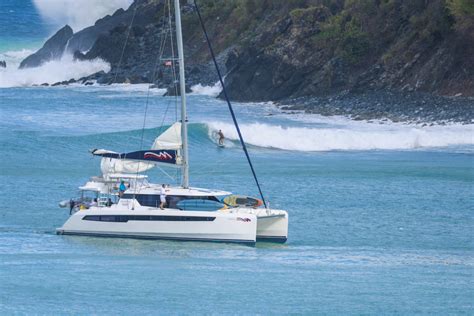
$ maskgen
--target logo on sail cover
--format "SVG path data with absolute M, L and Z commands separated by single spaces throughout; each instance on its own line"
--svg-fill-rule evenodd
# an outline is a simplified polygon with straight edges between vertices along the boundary
M 250 222 L 252 221 L 250 220 L 252 219 L 248 218 L 237 217 L 237 221 Z
M 166 152 L 161 152 L 158 154 L 151 152 L 145 152 L 144 154 L 144 158 L 147 159 L 165 160 L 169 160 L 173 159 L 173 156 Z

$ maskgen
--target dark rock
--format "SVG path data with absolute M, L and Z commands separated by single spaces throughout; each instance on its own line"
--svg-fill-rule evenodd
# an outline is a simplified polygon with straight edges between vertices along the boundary
M 7 66 L 6 61 L 0 61 L 0 68 L 6 68 Z
M 50 86 L 58 86 L 64 84 L 61 82 L 57 82 L 55 83 L 54 83 Z
M 73 33 L 72 29 L 67 25 L 62 28 L 48 40 L 46 42 L 43 47 L 33 54 L 24 59 L 20 64 L 19 68 L 24 68 L 37 67 L 45 62 L 61 58 L 68 42 L 71 37 L 72 37 Z
M 137 32 L 156 20 L 159 11 L 163 6 L 163 4 L 157 1 L 148 1 L 138 0 L 133 3 L 128 10 L 119 9 L 111 16 L 109 15 L 96 21 L 94 25 L 86 28 L 75 33 L 68 46 L 68 51 L 72 53 L 76 51 L 84 52 L 90 50 L 99 37 L 108 36 L 111 32 L 111 31 L 119 26 L 123 26 L 124 32 L 126 31 L 132 20 L 135 8 L 138 7 L 135 13 L 136 14 L 133 23 L 134 27 L 138 27 Z M 122 42 L 121 45 L 114 48 L 120 47 L 120 52 L 124 42 Z
M 60 30 L 48 40 L 40 50 L 24 59 L 20 65 L 20 68 L 31 67 L 36 67 L 47 61 L 61 58 L 66 48 L 69 53 L 73 54 L 75 59 L 84 60 L 84 52 L 89 51 L 98 38 L 102 36 L 107 36 L 115 28 L 119 26 L 124 26 L 124 33 L 132 19 L 135 7 L 139 7 L 136 12 L 134 20 L 134 30 L 137 32 L 143 31 L 145 26 L 154 22 L 158 10 L 163 7 L 163 3 L 158 3 L 141 0 L 136 0 L 128 10 L 119 9 L 111 16 L 107 16 L 96 21 L 94 25 L 74 33 L 72 29 L 67 25 Z M 119 46 L 107 48 L 120 52 L 124 42 L 123 40 Z
M 86 55 L 79 51 L 75 51 L 73 54 L 73 60 L 77 60 L 81 61 L 83 60 L 87 60 Z
M 454 122 L 466 124 L 471 124 L 474 117 L 474 103 L 471 99 L 459 97 L 455 98 L 439 96 L 435 96 L 427 93 L 414 92 L 410 93 L 403 93 L 391 91 L 376 91 L 356 94 L 352 93 L 339 94 L 334 96 L 303 97 L 283 100 L 278 106 L 283 110 L 304 111 L 307 113 L 325 115 L 323 116 L 341 115 L 348 116 L 355 120 L 363 120 L 368 121 L 377 120 L 397 122 L 404 122 L 424 124 Z M 420 107 L 419 104 L 430 104 L 430 106 Z
M 43 83 L 39 86 L 49 86 L 49 84 L 47 83 Z
M 227 6 L 225 10 L 219 11 L 221 6 L 203 12 L 229 96 L 238 101 L 300 100 L 303 112 L 331 115 L 347 113 L 359 119 L 388 116 L 396 120 L 422 118 L 432 114 L 425 108 L 441 110 L 445 102 L 422 97 L 405 99 L 401 91 L 410 95 L 422 92 L 444 95 L 472 96 L 474 91 L 474 29 L 470 19 L 463 30 L 448 10 L 444 0 L 422 1 L 393 1 L 386 7 L 372 2 L 354 1 L 349 7 L 342 1 L 304 1 L 275 1 L 270 5 L 254 6 L 252 1 L 244 6 Z M 164 83 L 174 82 L 173 67 L 164 65 L 157 57 L 167 27 L 163 1 L 135 0 L 128 10 L 120 10 L 99 20 L 92 26 L 73 34 L 66 48 L 78 60 L 104 59 L 111 64 L 111 72 L 94 74 L 78 80 L 84 83 L 93 80 L 103 84 L 120 83 L 152 83 L 168 88 Z M 218 81 L 193 5 L 182 5 L 187 84 L 191 86 L 195 84 L 211 85 Z M 451 109 L 434 117 L 459 117 Z M 403 108 L 406 102 L 412 102 L 412 108 L 417 114 L 406 113 Z M 169 45 L 164 47 L 163 58 L 173 56 Z M 134 25 L 129 27 L 135 13 Z M 392 107 L 388 111 L 385 102 Z M 420 104 L 424 104 L 423 109 L 418 110 Z M 377 93 L 385 94 L 382 99 Z M 357 94 L 361 99 L 353 98 Z

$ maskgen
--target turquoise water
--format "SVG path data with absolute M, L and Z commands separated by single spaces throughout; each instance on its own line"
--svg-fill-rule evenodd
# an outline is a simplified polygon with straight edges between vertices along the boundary
M 31 0 L 2 0 L 0 3 L 0 15 L 2 18 L 0 22 L 0 53 L 8 51 L 33 48 L 38 47 L 40 43 L 44 42 L 45 38 L 52 34 L 55 30 L 55 25 L 43 20 L 35 8 Z
M 474 177 L 473 146 L 464 143 L 472 128 L 451 126 L 425 130 L 406 125 L 357 123 L 340 118 L 329 119 L 280 113 L 271 105 L 236 104 L 236 111 L 243 124 L 243 132 L 250 140 L 250 151 L 271 207 L 287 209 L 290 215 L 289 240 L 285 245 L 259 243 L 256 247 L 224 244 L 92 238 L 54 235 L 54 230 L 68 218 L 68 211 L 57 207 L 58 201 L 74 196 L 79 186 L 99 171 L 99 161 L 88 154 L 88 149 L 102 147 L 114 150 L 137 149 L 141 138 L 146 92 L 145 87 L 116 86 L 112 87 L 22 88 L 1 89 L 1 146 L 0 243 L 0 313 L 5 314 L 179 314 L 186 313 L 209 314 L 354 314 L 473 313 L 473 279 L 474 257 L 473 246 L 474 206 L 472 201 Z M 236 141 L 224 103 L 205 95 L 190 95 L 191 185 L 231 190 L 246 194 L 257 194 L 250 173 Z M 175 100 L 153 93 L 150 99 L 143 146 L 150 145 L 157 134 L 175 118 Z M 363 147 L 362 139 L 342 136 L 362 133 L 370 147 L 385 146 L 377 140 L 380 135 L 402 148 L 391 150 L 380 149 L 360 150 L 347 149 L 354 141 Z M 215 128 L 221 128 L 229 138 L 225 150 L 218 149 L 212 136 Z M 148 173 L 153 182 L 173 182 L 157 169 Z M 333 150 L 318 150 L 317 143 L 334 144 Z M 318 141 L 306 143 L 304 137 L 294 139 L 302 132 Z M 429 147 L 430 142 L 439 141 L 444 136 L 445 146 Z M 304 143 L 298 151 L 281 148 L 293 148 L 296 143 Z M 403 141 L 387 135 L 399 135 Z

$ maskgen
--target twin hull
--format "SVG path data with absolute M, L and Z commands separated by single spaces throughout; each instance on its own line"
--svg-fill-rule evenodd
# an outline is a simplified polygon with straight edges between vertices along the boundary
M 162 210 L 154 208 L 139 207 L 132 211 L 119 210 L 113 207 L 94 207 L 74 213 L 62 227 L 57 229 L 57 234 L 79 235 L 109 237 L 125 237 L 149 239 L 158 239 L 225 242 L 254 243 L 258 240 L 274 242 L 285 242 L 287 238 L 288 222 L 288 214 L 283 211 L 278 211 L 277 215 L 259 214 L 253 209 L 241 209 L 237 212 L 231 212 L 184 211 L 168 209 Z

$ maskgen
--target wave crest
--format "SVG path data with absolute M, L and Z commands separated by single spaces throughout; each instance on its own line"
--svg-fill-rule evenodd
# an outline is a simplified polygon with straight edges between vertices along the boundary
M 307 151 L 358 150 L 406 150 L 424 148 L 446 147 L 457 145 L 474 145 L 474 125 L 421 126 L 396 124 L 375 124 L 367 123 L 363 125 L 313 128 L 314 127 L 285 127 L 278 125 L 271 125 L 260 123 L 242 124 L 240 127 L 246 143 L 256 146 L 286 150 Z M 221 129 L 227 138 L 231 140 L 238 140 L 238 135 L 233 124 L 218 122 L 211 122 L 206 124 L 211 132 Z

